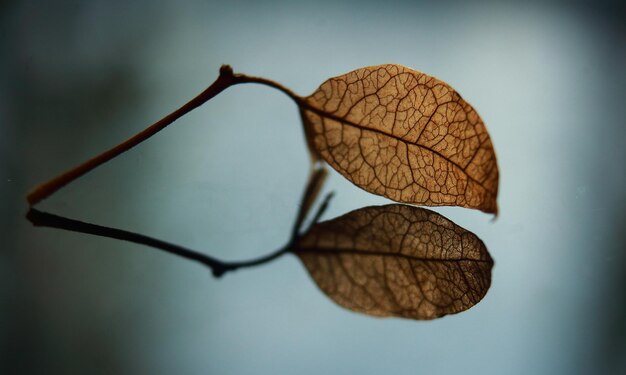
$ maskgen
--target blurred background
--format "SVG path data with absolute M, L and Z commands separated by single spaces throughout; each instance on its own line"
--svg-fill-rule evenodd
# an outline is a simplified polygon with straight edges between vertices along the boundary
M 9 374 L 416 374 L 625 374 L 626 370 L 626 154 L 623 142 L 626 138 L 626 16 L 619 1 L 514 2 L 278 1 L 26 1 L 0 2 L 0 236 L 0 373 Z M 457 89 L 481 114 L 494 141 L 501 173 L 499 218 L 463 208 L 435 209 L 483 239 L 495 260 L 492 287 L 482 302 L 466 312 L 429 322 L 372 318 L 341 309 L 319 291 L 297 259 L 289 255 L 262 267 L 237 271 L 216 281 L 202 266 L 146 247 L 46 228 L 33 228 L 25 219 L 25 193 L 33 186 L 122 141 L 190 99 L 213 82 L 222 63 L 231 64 L 236 71 L 273 79 L 306 96 L 327 78 L 367 65 L 396 62 L 441 78 Z M 308 158 L 297 109 L 285 95 L 264 86 L 242 85 L 230 89 L 133 150 L 85 176 L 38 206 L 41 210 L 146 234 L 232 261 L 268 254 L 286 242 L 307 174 Z M 337 192 L 325 218 L 386 200 L 361 191 L 333 172 L 325 188 Z

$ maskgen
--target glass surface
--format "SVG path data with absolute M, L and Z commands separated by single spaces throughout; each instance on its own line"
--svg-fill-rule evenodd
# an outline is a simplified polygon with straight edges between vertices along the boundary
M 618 374 L 626 372 L 626 271 L 626 229 L 625 75 L 626 57 L 624 20 L 612 3 L 486 2 L 301 2 L 155 2 L 141 0 L 122 3 L 104 1 L 10 2 L 0 6 L 0 188 L 4 245 L 0 255 L 0 373 L 301 374 L 451 374 Z M 326 79 L 366 65 L 399 63 L 446 80 L 479 111 L 488 128 L 496 149 L 501 174 L 498 218 L 460 207 L 434 209 L 484 240 L 495 261 L 492 286 L 483 301 L 468 311 L 429 322 L 373 318 L 340 308 L 319 291 L 299 261 L 290 254 L 266 265 L 214 279 L 205 267 L 146 247 L 85 235 L 32 226 L 25 219 L 25 193 L 34 185 L 120 142 L 187 101 L 213 81 L 221 64 L 230 63 L 235 71 L 270 78 L 306 96 Z M 135 149 L 83 177 L 38 206 L 45 211 L 143 233 L 227 260 L 242 260 L 264 255 L 282 246 L 288 237 L 308 170 L 308 156 L 297 109 L 286 96 L 265 86 L 234 86 Z M 333 171 L 324 189 L 337 192 L 324 218 L 330 218 L 367 205 L 390 202 L 360 190 Z

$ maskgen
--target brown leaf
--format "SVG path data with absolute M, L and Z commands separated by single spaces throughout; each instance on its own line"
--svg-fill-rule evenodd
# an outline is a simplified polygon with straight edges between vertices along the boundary
M 493 262 L 482 241 L 475 235 L 433 211 L 406 205 L 393 204 L 362 208 L 335 219 L 317 224 L 297 241 L 294 251 L 301 260 L 321 290 L 338 304 L 352 310 L 376 316 L 392 316 L 416 319 L 431 319 L 466 310 L 480 301 L 490 286 Z
M 320 157 L 356 185 L 370 192 L 384 196 L 396 201 L 431 206 L 453 205 L 474 208 L 490 213 L 497 213 L 498 169 L 492 144 L 484 124 L 477 113 L 454 89 L 444 82 L 420 72 L 396 64 L 389 64 L 362 68 L 326 81 L 311 95 L 304 100 L 301 109 L 306 134 L 314 157 Z

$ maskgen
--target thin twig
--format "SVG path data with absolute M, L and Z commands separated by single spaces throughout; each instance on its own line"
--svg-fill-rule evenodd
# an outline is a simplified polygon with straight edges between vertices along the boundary
M 325 197 L 323 201 L 318 208 L 317 212 L 316 213 L 312 219 L 304 233 L 306 233 L 310 230 L 312 226 L 319 222 L 319 221 L 321 217 L 325 212 L 328 207 L 329 204 L 334 195 L 334 192 L 330 191 Z
M 44 212 L 31 208 L 27 214 L 27 218 L 33 225 L 38 226 L 50 227 L 127 241 L 139 244 L 150 246 L 181 257 L 198 262 L 209 267 L 215 277 L 220 277 L 225 273 L 239 268 L 256 266 L 270 261 L 279 257 L 288 251 L 288 245 L 266 256 L 254 260 L 237 262 L 225 262 L 193 250 L 144 235 L 120 229 L 93 224 L 56 215 Z
M 303 223 L 325 182 L 328 172 L 326 168 L 322 165 L 318 165 L 311 173 L 301 200 L 300 208 L 299 208 L 297 216 L 292 229 L 291 238 L 293 241 L 299 234 Z
M 289 251 L 299 241 L 302 224 L 323 186 L 327 173 L 323 166 L 315 165 L 305 190 L 289 241 L 285 246 L 270 254 L 253 260 L 237 262 L 224 262 L 202 253 L 137 233 L 75 220 L 36 210 L 31 207 L 51 195 L 64 186 L 99 166 L 132 148 L 151 137 L 178 119 L 217 95 L 231 86 L 244 83 L 257 83 L 272 87 L 286 94 L 301 108 L 308 106 L 305 100 L 287 88 L 271 80 L 234 73 L 229 65 L 222 65 L 218 79 L 201 93 L 181 107 L 127 140 L 56 177 L 34 188 L 26 197 L 31 208 L 26 217 L 36 226 L 44 226 L 118 239 L 150 246 L 203 264 L 211 268 L 214 276 L 218 277 L 229 271 L 259 265 L 275 259 Z M 312 222 L 317 222 L 324 211 L 332 194 L 329 194 L 318 210 Z
M 232 68 L 227 65 L 222 65 L 218 79 L 201 93 L 181 107 L 132 137 L 112 148 L 104 152 L 36 187 L 27 195 L 27 201 L 31 207 L 48 197 L 61 188 L 97 167 L 125 152 L 151 137 L 178 119 L 206 102 L 231 86 L 244 83 L 257 83 L 272 87 L 281 91 L 291 98 L 299 105 L 303 103 L 303 99 L 284 86 L 270 80 L 258 77 L 247 76 L 242 74 L 234 74 Z

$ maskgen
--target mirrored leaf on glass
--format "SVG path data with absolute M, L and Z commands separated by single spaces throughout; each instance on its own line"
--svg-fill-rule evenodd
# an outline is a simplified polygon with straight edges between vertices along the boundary
M 447 83 L 426 74 L 396 64 L 388 64 L 362 68 L 327 80 L 311 95 L 305 98 L 301 111 L 308 142 L 314 157 L 321 158 L 356 185 L 370 192 L 387 197 L 395 201 L 428 206 L 459 206 L 479 209 L 489 213 L 497 213 L 497 198 L 499 174 L 492 142 L 483 122 L 475 110 Z
M 406 205 L 393 204 L 384 206 L 372 206 L 356 210 L 337 218 L 316 224 L 296 242 L 294 252 L 301 260 L 321 290 L 338 304 L 351 310 L 375 316 L 391 316 L 415 319 L 432 319 L 466 310 L 473 306 L 483 298 L 490 286 L 493 262 L 483 242 L 475 235 L 433 211 Z

